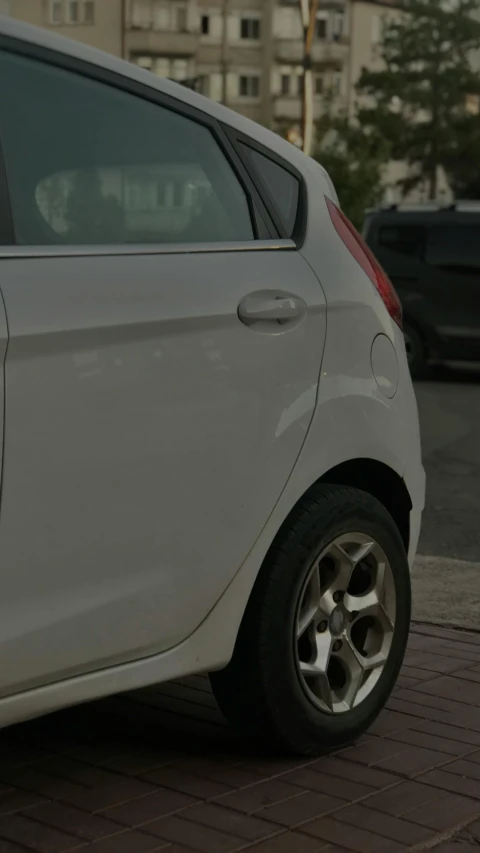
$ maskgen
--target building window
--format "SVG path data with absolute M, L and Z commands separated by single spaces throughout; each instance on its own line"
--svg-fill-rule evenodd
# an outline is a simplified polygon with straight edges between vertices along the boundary
M 176 10 L 176 25 L 175 29 L 179 32 L 187 32 L 188 28 L 188 19 L 187 10 L 186 6 L 179 6 Z
M 322 74 L 316 74 L 315 77 L 315 92 L 318 96 L 319 95 L 323 94 L 324 90 L 324 79 Z
M 283 74 L 281 77 L 281 93 L 284 97 L 290 95 L 291 89 L 291 76 L 287 74 Z
M 64 15 L 63 0 L 50 0 L 50 23 L 55 25 L 62 24 Z
M 68 24 L 79 24 L 79 0 L 67 0 L 67 15 L 66 20 Z
M 190 77 L 189 70 L 189 61 L 183 57 L 166 57 L 151 55 L 139 55 L 132 57 L 132 62 L 143 69 L 151 71 L 157 76 L 181 82 L 187 81 Z
M 137 56 L 131 60 L 138 66 L 146 70 L 152 70 L 153 62 L 153 57 L 149 56 Z
M 152 26 L 152 7 L 150 3 L 145 2 L 145 0 L 133 0 L 132 4 L 131 17 L 132 26 L 135 28 L 144 29 Z M 155 8 L 156 17 L 160 7 L 157 5 Z
M 256 75 L 241 75 L 239 79 L 239 95 L 242 97 L 258 98 L 260 94 L 260 78 Z
M 209 35 L 210 33 L 210 16 L 206 15 L 202 15 L 201 18 L 201 25 L 200 30 L 202 35 Z
M 93 25 L 95 20 L 95 9 L 94 0 L 84 0 L 83 13 L 83 19 L 84 23 L 89 25 Z
M 335 41 L 339 41 L 343 37 L 344 33 L 345 23 L 345 17 L 343 13 L 339 13 L 334 16 L 333 25 L 333 37 Z
M 257 18 L 241 18 L 241 24 L 240 31 L 241 39 L 256 40 L 260 40 L 260 20 Z
M 323 18 L 317 18 L 315 32 L 316 38 L 320 40 L 326 40 L 327 36 L 327 19 L 322 17 Z

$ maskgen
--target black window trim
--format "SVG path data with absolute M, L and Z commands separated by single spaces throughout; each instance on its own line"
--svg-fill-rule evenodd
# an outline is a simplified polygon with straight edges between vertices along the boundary
M 231 127 L 224 124 L 223 128 L 247 170 L 251 173 L 254 172 L 254 176 L 265 205 L 279 235 L 282 239 L 293 240 L 298 250 L 302 247 L 305 241 L 308 217 L 308 193 L 304 177 L 292 164 L 267 147 L 243 133 L 238 131 Z M 249 160 L 245 147 L 256 151 L 281 167 L 297 179 L 299 183 L 299 193 L 296 219 L 292 235 L 287 233 L 283 218 L 260 173 Z
M 209 130 L 232 169 L 245 193 L 254 232 L 252 243 L 269 239 L 276 241 L 282 237 L 268 207 L 265 203 L 236 147 L 220 122 L 214 117 L 203 111 L 154 88 L 116 72 L 58 51 L 0 33 L 0 51 L 16 54 L 48 64 L 110 86 L 168 109 L 205 127 Z M 5 192 L 0 197 L 6 199 L 5 204 L 0 206 L 0 246 L 20 246 L 16 241 L 14 223 L 8 189 L 8 176 L 1 144 L 0 132 L 0 192 L 4 188 L 1 181 L 5 182 Z M 190 244 L 183 244 L 186 252 Z M 145 244 L 146 248 L 156 244 Z M 5 229 L 1 226 L 5 219 Z
M 0 138 L 0 246 L 7 245 L 15 245 L 15 237 L 13 219 L 6 169 L 1 141 Z

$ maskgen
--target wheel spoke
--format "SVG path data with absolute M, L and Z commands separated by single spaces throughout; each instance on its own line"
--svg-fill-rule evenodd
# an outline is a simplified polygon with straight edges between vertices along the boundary
M 332 694 L 327 674 L 328 666 L 330 661 L 332 646 L 332 639 L 329 631 L 317 636 L 315 646 L 315 657 L 313 661 L 309 662 L 300 662 L 300 670 L 304 678 L 308 679 L 310 688 L 317 698 L 323 702 L 330 712 L 333 708 Z
M 320 608 L 321 599 L 319 569 L 317 564 L 313 570 L 306 586 L 302 604 L 297 622 L 297 638 L 301 637 L 314 620 Z
M 346 677 L 346 685 L 342 697 L 343 704 L 349 709 L 353 707 L 355 699 L 364 679 L 364 669 L 360 656 L 352 644 L 349 640 L 344 640 L 340 650 L 336 653 L 336 657 L 341 661 Z
M 355 564 L 355 563 L 350 554 L 339 544 L 335 544 L 332 548 L 331 552 L 337 562 L 337 570 L 334 583 L 333 584 L 334 589 L 339 589 L 345 591 L 348 587 Z
M 351 559 L 354 566 L 363 560 L 373 551 L 375 547 L 375 543 L 372 541 L 371 541 L 360 544 L 357 545 L 350 555 L 350 559 Z

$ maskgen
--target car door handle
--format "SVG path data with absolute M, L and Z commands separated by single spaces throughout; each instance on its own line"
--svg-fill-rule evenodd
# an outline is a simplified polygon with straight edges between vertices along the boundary
M 257 322 L 263 322 L 286 323 L 302 316 L 306 310 L 306 305 L 304 301 L 298 297 L 291 295 L 278 294 L 266 295 L 262 294 L 256 295 L 254 294 L 245 298 L 240 305 L 238 309 L 239 318 L 248 325 Z

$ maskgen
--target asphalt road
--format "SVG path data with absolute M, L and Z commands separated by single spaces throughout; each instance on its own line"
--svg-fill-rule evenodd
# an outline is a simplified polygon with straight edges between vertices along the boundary
M 424 460 L 427 476 L 427 499 L 416 567 L 413 574 L 414 590 L 414 617 L 432 622 L 447 623 L 480 630 L 480 368 L 457 369 L 453 367 L 434 374 L 428 380 L 415 384 L 420 416 Z

